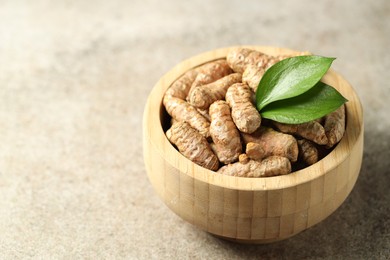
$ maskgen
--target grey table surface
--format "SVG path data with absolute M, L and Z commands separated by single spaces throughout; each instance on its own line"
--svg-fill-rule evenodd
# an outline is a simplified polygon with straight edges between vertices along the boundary
M 41 259 L 240 259 L 278 258 L 291 259 L 390 259 L 390 121 L 389 116 L 390 86 L 390 1 L 335 1 L 221 1 L 159 1 L 155 0 L 73 1 L 10 1 L 0 0 L 0 259 L 30 258 Z M 268 245 L 241 245 L 221 240 L 186 223 L 169 210 L 157 196 L 147 178 L 142 153 L 142 113 L 149 92 L 160 77 L 180 61 L 199 53 L 217 48 L 242 44 L 269 45 L 309 51 L 319 55 L 338 57 L 332 66 L 354 86 L 364 106 L 365 134 L 364 157 L 360 176 L 351 194 L 340 208 L 323 222 L 288 240 Z

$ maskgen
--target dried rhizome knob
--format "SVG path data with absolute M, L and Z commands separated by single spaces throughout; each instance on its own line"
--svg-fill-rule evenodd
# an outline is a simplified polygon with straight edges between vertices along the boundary
M 248 133 L 252 133 L 258 129 L 261 123 L 261 118 L 260 114 L 257 110 L 252 102 L 252 96 L 253 94 L 250 89 L 246 84 L 240 83 L 236 83 L 230 87 L 227 91 L 226 96 L 226 100 L 230 106 L 232 111 L 231 113 L 233 120 L 237 127 L 241 132 Z
M 238 160 L 238 156 L 242 153 L 242 146 L 240 138 L 240 134 L 235 125 L 231 117 L 230 108 L 228 104 L 224 101 L 220 100 L 213 103 L 210 107 L 209 111 L 211 118 L 210 132 L 213 142 L 212 147 L 217 156 L 222 163 L 226 164 L 234 162 Z
M 287 158 L 279 156 L 272 156 L 265 159 L 261 161 L 252 160 L 248 158 L 246 154 L 241 154 L 238 162 L 221 167 L 218 171 L 219 173 L 231 176 L 246 177 L 267 177 L 274 176 L 283 175 L 287 174 L 291 172 L 291 166 L 290 162 Z
M 229 87 L 235 83 L 241 82 L 242 75 L 238 73 L 233 73 L 213 82 L 208 84 L 195 87 L 191 92 L 188 99 L 190 104 L 198 108 L 203 109 L 208 109 L 211 104 L 215 101 L 224 99 L 227 91 Z
M 193 162 L 208 169 L 213 170 L 217 170 L 219 167 L 219 163 L 218 159 L 211 149 L 205 137 L 200 134 L 197 130 L 193 128 L 186 122 L 175 122 L 171 127 L 166 133 L 166 135 L 170 142 L 174 144 L 182 154 Z

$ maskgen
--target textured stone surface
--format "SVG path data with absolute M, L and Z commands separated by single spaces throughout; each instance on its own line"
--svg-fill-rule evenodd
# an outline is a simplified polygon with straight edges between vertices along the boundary
M 52 1 L 46 0 L 28 1 L 0 1 L 0 259 L 29 258 L 87 258 L 168 259 L 177 258 L 208 259 L 267 258 L 384 259 L 390 257 L 390 122 L 389 117 L 390 47 L 390 2 L 386 0 L 370 1 L 221 1 L 137 1 Z M 147 178 L 143 162 L 141 141 L 143 108 L 148 94 L 159 77 L 183 59 L 207 50 L 238 44 L 271 45 L 311 51 L 317 54 L 337 57 L 333 67 L 349 80 L 361 98 L 365 113 L 365 149 L 361 174 L 353 191 L 344 204 L 324 222 L 286 241 L 267 245 L 241 245 L 221 240 L 201 231 L 179 219 L 157 198 Z

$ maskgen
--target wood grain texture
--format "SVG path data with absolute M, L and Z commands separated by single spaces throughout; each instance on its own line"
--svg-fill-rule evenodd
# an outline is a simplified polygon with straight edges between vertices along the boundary
M 322 221 L 341 205 L 352 189 L 358 177 L 362 161 L 363 147 L 363 114 L 360 101 L 350 84 L 333 70 L 329 70 L 322 80 L 336 88 L 349 100 L 346 104 L 346 132 L 343 138 L 332 152 L 314 165 L 288 175 L 264 178 L 242 178 L 217 174 L 193 163 L 180 154 L 169 142 L 165 136 L 162 126 L 165 120 L 162 99 L 164 93 L 174 80 L 191 68 L 212 60 L 225 57 L 230 48 L 224 48 L 201 54 L 186 60 L 176 66 L 159 80 L 151 92 L 144 110 L 143 129 L 144 158 L 149 179 L 159 196 L 172 211 L 187 221 L 215 235 L 238 242 L 265 243 L 281 240 L 292 236 Z M 293 50 L 272 47 L 248 46 L 271 55 L 292 54 Z

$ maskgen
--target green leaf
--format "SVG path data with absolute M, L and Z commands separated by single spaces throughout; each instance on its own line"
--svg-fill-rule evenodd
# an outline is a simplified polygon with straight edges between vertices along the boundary
M 298 56 L 285 59 L 275 64 L 266 71 L 259 84 L 256 94 L 256 104 L 259 111 L 264 107 L 269 104 L 276 101 L 294 97 L 299 95 L 307 91 L 317 83 L 327 71 L 335 58 L 331 58 L 318 56 Z
M 300 95 L 295 97 L 274 102 L 263 108 L 261 112 L 262 117 L 283 123 L 296 124 L 304 123 L 321 117 L 335 110 L 347 101 L 336 89 L 322 82 L 318 82 L 316 85 L 306 92 Z

